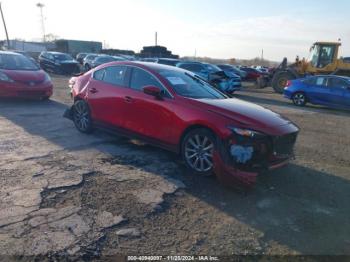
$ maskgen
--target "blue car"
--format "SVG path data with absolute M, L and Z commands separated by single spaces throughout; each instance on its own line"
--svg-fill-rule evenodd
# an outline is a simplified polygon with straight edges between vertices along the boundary
M 226 73 L 228 73 L 230 72 L 235 74 L 236 75 L 240 76 L 243 81 L 246 77 L 247 77 L 248 73 L 242 70 L 241 70 L 237 67 L 232 65 L 226 64 L 219 64 L 218 67 Z
M 284 90 L 284 97 L 292 100 L 295 105 L 300 106 L 305 106 L 307 102 L 314 104 L 323 105 L 336 108 L 350 109 L 350 77 L 339 76 L 331 75 L 318 75 L 296 80 L 288 81 L 287 85 Z
M 183 69 L 190 71 L 196 74 L 208 82 L 215 86 L 221 91 L 225 93 L 231 94 L 236 91 L 241 89 L 241 77 L 233 73 L 227 74 L 217 66 L 211 64 L 198 62 L 179 62 L 176 66 Z

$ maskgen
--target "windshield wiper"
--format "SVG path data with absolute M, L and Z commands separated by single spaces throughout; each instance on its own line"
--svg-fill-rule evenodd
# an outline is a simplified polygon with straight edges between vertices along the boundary
M 199 84 L 204 85 L 203 81 L 200 77 L 191 75 L 192 74 L 186 73 L 185 74 L 185 75 L 190 77 L 192 79 L 198 83 L 201 83 Z

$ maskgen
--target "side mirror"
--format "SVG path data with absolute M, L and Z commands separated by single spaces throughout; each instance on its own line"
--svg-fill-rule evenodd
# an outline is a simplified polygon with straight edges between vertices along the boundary
M 153 96 L 157 98 L 161 98 L 161 89 L 159 87 L 153 86 L 147 86 L 143 87 L 143 92 L 146 94 Z

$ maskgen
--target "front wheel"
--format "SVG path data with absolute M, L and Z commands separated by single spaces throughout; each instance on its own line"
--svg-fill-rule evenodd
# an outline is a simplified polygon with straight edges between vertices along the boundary
M 79 100 L 74 103 L 73 109 L 72 107 L 73 113 L 73 120 L 76 127 L 80 132 L 85 133 L 91 133 L 93 128 L 92 127 L 92 121 L 90 111 L 88 105 L 85 101 L 81 100 Z
M 200 175 L 207 176 L 213 174 L 213 155 L 216 144 L 214 136 L 209 130 L 202 128 L 190 131 L 184 138 L 182 142 L 182 156 L 185 162 L 187 167 L 196 173 Z
M 297 106 L 305 106 L 307 102 L 307 101 L 306 97 L 304 93 L 302 93 L 298 92 L 300 93 L 295 93 L 292 97 L 292 99 L 293 103 Z

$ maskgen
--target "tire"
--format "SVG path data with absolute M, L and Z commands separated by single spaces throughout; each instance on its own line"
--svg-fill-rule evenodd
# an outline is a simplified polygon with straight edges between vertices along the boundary
M 73 113 L 73 121 L 75 125 L 78 130 L 79 131 L 83 133 L 91 133 L 93 130 L 92 121 L 90 111 L 88 104 L 84 101 L 83 100 L 79 100 L 75 102 L 72 111 L 73 109 L 72 115 Z
M 84 67 L 86 72 L 90 70 L 91 69 L 89 65 L 87 64 L 86 63 Z
M 295 76 L 288 72 L 276 72 L 272 80 L 272 86 L 276 93 L 278 93 L 282 94 L 285 86 L 286 86 L 288 80 L 292 80 L 296 78 Z
M 294 94 L 293 93 L 292 100 L 294 104 L 294 105 L 299 106 L 305 106 L 307 102 L 307 99 L 305 94 L 301 92 L 298 92 Z
M 208 176 L 213 174 L 213 153 L 216 146 L 216 141 L 215 137 L 212 132 L 207 129 L 203 128 L 199 128 L 193 130 L 186 134 L 182 141 L 181 150 L 181 154 L 184 161 L 187 167 L 194 172 L 199 175 L 204 176 Z

